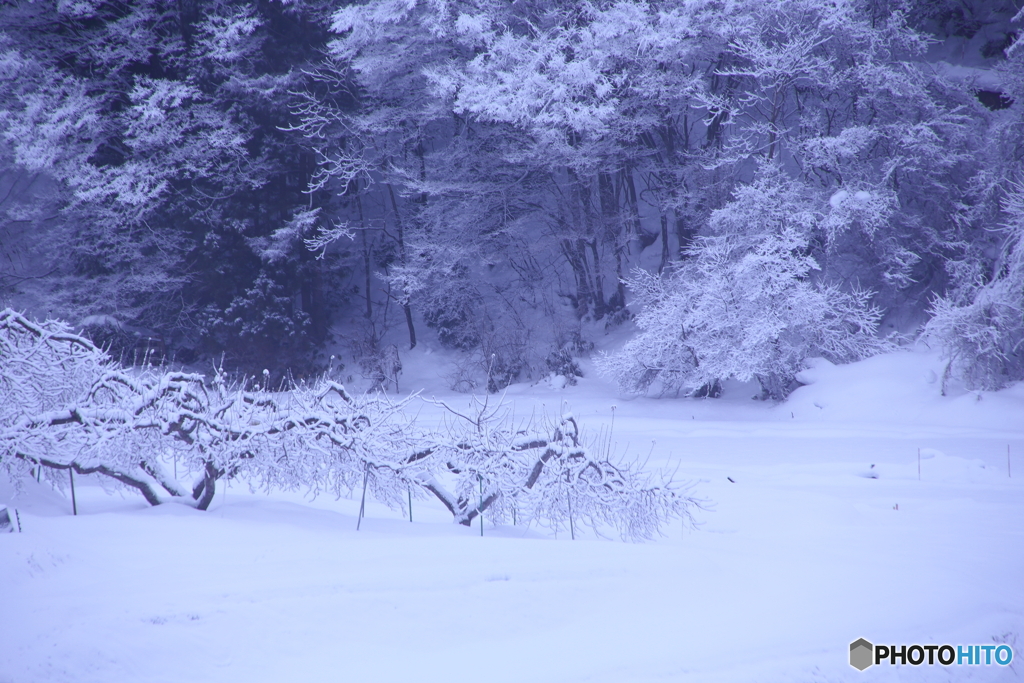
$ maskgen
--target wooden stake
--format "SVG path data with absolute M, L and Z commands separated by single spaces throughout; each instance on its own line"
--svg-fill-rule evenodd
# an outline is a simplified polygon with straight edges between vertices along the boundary
M 571 507 L 571 499 L 567 492 L 567 500 L 569 520 L 571 535 L 571 540 L 575 540 L 574 525 Z
M 77 506 L 76 499 L 74 482 L 73 469 L 69 468 L 71 491 L 73 506 L 73 515 L 77 517 Z
M 357 520 L 357 526 L 356 531 L 360 530 L 361 520 L 363 518 L 365 506 L 365 497 L 367 485 L 368 469 L 369 463 L 367 462 L 364 468 L 364 478 L 362 490 L 362 494 L 360 507 Z
M 608 439 L 609 447 L 610 451 L 610 445 L 612 437 L 614 431 L 614 427 L 615 411 L 617 407 L 616 405 L 611 405 L 611 422 Z

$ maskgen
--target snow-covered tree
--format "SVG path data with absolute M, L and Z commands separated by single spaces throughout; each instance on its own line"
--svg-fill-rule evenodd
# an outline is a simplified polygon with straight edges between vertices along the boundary
M 945 292 L 933 298 L 930 310 L 932 317 L 923 328 L 924 339 L 941 347 L 948 360 L 942 383 L 943 393 L 952 379 L 962 380 L 969 389 L 997 389 L 1024 378 L 1024 236 L 1024 189 L 1021 185 L 1024 138 L 1020 123 L 1024 97 L 1024 45 L 1009 27 L 1024 22 L 1024 12 L 1010 6 L 994 3 L 978 8 L 980 17 L 990 13 L 1007 30 L 1003 42 L 984 46 L 990 61 L 995 61 L 984 82 L 970 85 L 997 97 L 981 118 L 986 125 L 984 143 L 979 143 L 976 157 L 981 168 L 968 185 L 970 193 L 961 214 L 973 229 L 962 250 L 942 265 L 950 283 Z M 949 30 L 954 34 L 964 29 L 951 20 Z
M 462 350 L 491 389 L 529 375 L 596 321 L 615 326 L 628 318 L 626 276 L 636 265 L 660 273 L 704 250 L 777 253 L 756 227 L 731 229 L 724 248 L 715 212 L 734 205 L 734 191 L 755 181 L 765 160 L 798 184 L 814 225 L 799 228 L 800 254 L 814 259 L 810 280 L 872 290 L 893 325 L 917 321 L 933 294 L 953 298 L 977 285 L 974 273 L 992 273 L 1002 247 L 1000 203 L 1019 174 L 1022 72 L 1011 3 L 928 3 L 921 0 L 739 0 L 719 2 L 612 0 L 593 3 L 472 0 L 247 3 L 237 0 L 195 3 L 38 1 L 0 4 L 0 243 L 11 260 L 0 268 L 0 295 L 77 319 L 95 313 L 151 330 L 185 358 L 226 354 L 229 367 L 313 372 L 329 333 L 328 314 L 359 300 L 362 329 L 344 332 L 371 357 L 389 342 L 385 331 L 403 323 L 414 346 L 419 318 L 446 344 Z M 987 22 L 992 36 L 965 71 L 934 59 L 950 46 L 930 45 L 925 30 L 957 41 Z
M 441 429 L 427 430 L 407 417 L 404 409 L 412 399 L 392 403 L 385 394 L 351 396 L 344 387 L 325 378 L 281 392 L 271 392 L 266 385 L 229 386 L 219 372 L 209 382 L 203 375 L 175 372 L 128 372 L 112 361 L 107 354 L 59 321 L 34 322 L 9 309 L 0 313 L 0 466 L 17 481 L 33 467 L 61 486 L 63 470 L 102 475 L 139 491 L 153 506 L 173 498 L 204 510 L 212 503 L 219 479 L 239 479 L 254 488 L 301 489 L 340 495 L 364 486 L 378 501 L 400 508 L 408 496 L 432 494 L 448 508 L 457 523 L 467 524 L 488 510 L 499 522 L 511 517 L 556 527 L 564 523 L 613 526 L 626 539 L 648 539 L 673 516 L 688 519 L 695 501 L 670 479 L 592 453 L 582 444 L 576 420 L 567 414 L 546 433 L 515 424 L 507 410 L 480 402 L 470 415 L 449 411 L 454 420 Z M 180 469 L 195 478 L 190 485 L 180 482 L 174 473 Z
M 609 525 L 625 539 L 638 540 L 651 538 L 673 517 L 692 522 L 691 511 L 700 505 L 684 488 L 664 473 L 644 471 L 637 463 L 619 460 L 586 444 L 575 416 L 567 412 L 550 424 L 534 424 L 532 420 L 518 420 L 507 405 L 474 398 L 466 412 L 442 403 L 448 414 L 445 427 L 430 434 L 432 454 L 444 466 L 423 486 L 447 506 L 457 522 L 468 525 L 482 513 L 501 523 L 536 523 L 557 529 L 590 527 L 597 533 Z
M 410 453 L 418 442 L 399 415 L 402 406 L 374 396 L 353 397 L 341 386 L 325 379 L 281 395 L 270 392 L 266 386 L 230 386 L 219 372 L 208 382 L 203 375 L 184 373 L 129 372 L 121 368 L 87 339 L 70 332 L 66 324 L 55 321 L 36 323 L 8 309 L 0 315 L 0 397 L 4 398 L 0 419 L 0 464 L 16 478 L 30 467 L 102 474 L 141 492 L 148 502 L 159 505 L 168 495 L 205 510 L 213 500 L 217 480 L 241 477 L 251 485 L 341 493 L 352 489 L 368 465 L 384 454 Z M 170 472 L 171 462 L 196 478 L 191 485 L 180 483 Z M 386 502 L 396 502 L 388 498 L 382 474 L 376 474 L 374 488 Z
M 727 61 L 716 70 L 720 77 L 731 79 L 732 89 L 719 98 L 721 107 L 730 111 L 722 160 L 741 165 L 752 156 L 778 160 L 790 174 L 817 188 L 821 198 L 832 198 L 825 227 L 828 242 L 815 254 L 827 277 L 875 289 L 884 308 L 907 306 L 924 292 L 945 286 L 935 268 L 947 259 L 960 257 L 974 226 L 965 217 L 965 206 L 971 204 L 970 180 L 980 169 L 976 153 L 978 139 L 984 135 L 985 113 L 969 89 L 951 81 L 921 61 L 928 39 L 910 26 L 904 6 L 851 2 L 823 3 L 806 0 L 775 0 L 748 6 L 750 20 L 739 28 Z
M 991 277 L 975 269 L 973 282 L 962 275 L 956 278 L 969 283 L 949 296 L 936 298 L 931 307 L 932 317 L 924 328 L 925 336 L 938 343 L 948 358 L 947 368 L 943 378 L 943 393 L 950 377 L 963 379 L 969 388 L 997 389 L 1024 378 L 1024 188 L 1017 184 L 1004 203 L 1006 218 L 1004 244 Z
M 241 165 L 247 134 L 181 72 L 186 51 L 172 9 L 158 2 L 145 2 L 128 8 L 105 3 L 21 3 L 3 8 L 8 67 L 13 70 L 6 94 L 2 130 L 14 153 L 11 163 L 30 172 L 41 173 L 59 184 L 59 205 L 65 221 L 74 225 L 47 235 L 52 246 L 65 257 L 59 268 L 65 281 L 50 306 L 65 313 L 84 307 L 91 313 L 119 313 L 128 321 L 147 325 L 168 317 L 174 297 L 188 280 L 183 264 L 189 245 L 188 236 L 172 225 L 154 232 L 155 211 L 186 183 L 200 183 L 215 177 L 220 181 Z M 132 266 L 148 259 L 147 269 Z
M 314 30 L 319 3 L 272 3 L 257 7 L 233 0 L 186 4 L 148 0 L 144 2 L 16 3 L 0 7 L 3 63 L 0 166 L 6 171 L 40 174 L 50 189 L 47 220 L 39 226 L 49 259 L 38 264 L 51 275 L 29 293 L 45 309 L 76 320 L 91 314 L 111 315 L 120 322 L 150 329 L 190 355 L 231 351 L 238 331 L 225 323 L 225 310 L 240 307 L 261 278 L 284 292 L 289 305 L 262 318 L 259 309 L 247 311 L 246 329 L 291 327 L 297 334 L 280 337 L 259 359 L 308 371 L 314 346 L 325 340 L 327 310 L 321 265 L 302 246 L 312 229 L 307 214 L 316 208 L 302 191 L 313 168 L 298 136 L 281 129 L 288 119 L 290 93 L 304 78 L 300 70 L 326 32 Z M 228 354 L 228 363 L 258 370 L 265 365 Z M 295 40 L 298 28 L 307 30 L 302 40 Z
M 500 298 L 490 297 L 494 272 L 504 288 L 528 299 L 526 281 L 553 284 L 581 318 L 599 319 L 625 305 L 622 279 L 644 249 L 660 241 L 660 271 L 700 234 L 711 235 L 710 214 L 727 203 L 733 184 L 748 182 L 759 158 L 774 161 L 807 185 L 823 216 L 808 245 L 827 278 L 878 290 L 886 307 L 944 283 L 929 276 L 936 264 L 963 251 L 967 180 L 976 170 L 970 148 L 979 125 L 967 114 L 973 96 L 919 63 L 926 42 L 894 4 L 884 19 L 877 7 L 849 1 L 825 5 L 807 0 L 732 3 L 726 7 L 685 3 L 649 4 L 629 1 L 593 5 L 393 4 L 376 0 L 344 8 L 335 17 L 331 72 L 349 112 L 338 104 L 310 108 L 306 127 L 319 136 L 333 124 L 337 153 L 323 165 L 345 181 L 359 172 L 388 185 L 382 202 L 400 216 L 392 188 L 406 200 L 400 259 L 387 265 L 389 281 L 409 300 L 415 300 L 443 337 L 464 346 L 475 336 L 466 321 L 501 308 Z
M 813 277 L 820 267 L 809 253 L 810 238 L 819 219 L 798 183 L 786 180 L 778 169 L 766 165 L 758 182 L 737 188 L 735 201 L 712 215 L 714 235 L 697 239 L 687 259 L 658 276 L 636 269 L 628 282 L 640 309 L 634 320 L 640 332 L 618 352 L 598 360 L 601 370 L 616 379 L 623 392 L 644 393 L 655 384 L 663 392 L 690 392 L 726 379 L 759 380 L 764 397 L 782 399 L 791 391 L 794 378 L 809 356 L 823 356 L 836 363 L 857 359 L 888 347 L 875 335 L 881 312 L 870 305 L 870 293 L 859 290 L 845 291 Z

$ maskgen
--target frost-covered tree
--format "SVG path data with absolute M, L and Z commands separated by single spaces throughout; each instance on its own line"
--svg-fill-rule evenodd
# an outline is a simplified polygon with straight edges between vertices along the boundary
M 404 409 L 411 399 L 392 403 L 384 394 L 353 396 L 342 386 L 325 378 L 281 392 L 270 392 L 266 385 L 229 386 L 218 371 L 210 381 L 201 375 L 176 372 L 127 372 L 93 344 L 58 321 L 35 322 L 9 309 L 0 312 L 0 467 L 17 481 L 32 468 L 63 486 L 62 471 L 102 475 L 140 492 L 153 506 L 174 499 L 204 510 L 213 502 L 217 480 L 239 479 L 253 488 L 302 489 L 339 495 L 363 488 L 390 507 L 401 507 L 412 494 L 436 496 L 451 512 L 455 522 L 467 525 L 485 511 L 500 522 L 510 518 L 558 527 L 564 523 L 614 527 L 626 539 L 649 539 L 672 517 L 688 518 L 695 501 L 670 479 L 590 452 L 581 441 L 576 420 L 567 414 L 546 433 L 514 422 L 503 407 L 477 402 L 477 410 L 467 415 L 449 410 L 454 419 L 441 429 L 426 430 L 405 415 Z M 179 469 L 194 478 L 191 484 L 182 483 L 175 474 Z
M 700 503 L 686 494 L 686 490 L 663 473 L 643 471 L 636 463 L 618 461 L 585 445 L 577 420 L 571 413 L 565 413 L 553 424 L 535 425 L 529 420 L 517 421 L 508 406 L 474 398 L 467 412 L 447 406 L 446 427 L 430 435 L 432 455 L 445 466 L 422 484 L 448 508 L 458 523 L 468 525 L 482 513 L 501 523 L 537 523 L 554 528 L 576 529 L 587 525 L 600 534 L 603 527 L 612 526 L 623 538 L 637 540 L 652 538 L 668 520 L 679 517 L 692 522 L 691 510 Z
M 410 300 L 415 300 L 442 337 L 463 346 L 478 336 L 467 322 L 499 309 L 502 317 L 518 315 L 490 294 L 495 287 L 530 300 L 528 282 L 553 286 L 581 319 L 601 319 L 625 305 L 624 275 L 654 243 L 660 246 L 659 270 L 688 250 L 697 235 L 711 236 L 710 214 L 726 204 L 734 184 L 749 182 L 760 158 L 775 162 L 806 184 L 822 216 L 808 246 L 828 279 L 877 290 L 884 306 L 897 306 L 945 283 L 935 266 L 961 253 L 974 227 L 964 210 L 971 202 L 968 181 L 978 170 L 971 147 L 981 129 L 973 95 L 920 62 L 927 40 L 913 29 L 898 5 L 777 0 L 716 5 L 622 2 L 581 6 L 563 3 L 500 5 L 485 2 L 392 4 L 376 0 L 345 8 L 335 16 L 336 41 L 329 71 L 357 114 L 323 106 L 306 120 L 318 135 L 335 121 L 336 154 L 323 165 L 343 180 L 364 172 L 372 182 L 388 181 L 382 202 L 400 216 L 392 188 L 406 200 L 401 259 L 387 265 L 389 281 Z M 546 315 L 557 315 L 558 304 L 547 304 Z
M 353 198 L 356 210 L 349 221 L 364 232 L 369 226 L 363 205 L 378 201 L 380 207 L 373 217 L 393 247 L 380 265 L 385 268 L 406 266 L 411 258 L 413 234 L 418 226 L 416 215 L 425 198 L 409 196 L 409 181 L 427 179 L 427 152 L 433 137 L 449 137 L 447 115 L 427 88 L 425 72 L 433 66 L 457 57 L 459 46 L 453 38 L 454 15 L 444 3 L 406 3 L 373 2 L 342 7 L 331 16 L 331 29 L 338 36 L 329 44 L 327 58 L 320 66 L 302 100 L 293 107 L 299 121 L 295 124 L 316 151 L 318 166 L 310 186 Z M 410 294 L 397 286 L 394 295 L 403 312 L 411 349 L 417 344 Z
M 339 493 L 353 489 L 370 460 L 412 452 L 419 441 L 400 415 L 402 406 L 374 396 L 352 397 L 343 387 L 325 379 L 282 395 L 271 392 L 264 386 L 230 386 L 219 372 L 208 382 L 202 375 L 186 373 L 129 372 L 123 369 L 87 339 L 71 332 L 66 324 L 55 321 L 36 323 L 8 309 L 0 315 L 0 399 L 0 465 L 17 480 L 29 467 L 42 468 L 60 485 L 63 480 L 52 473 L 70 469 L 81 474 L 98 473 L 137 490 L 154 506 L 172 497 L 206 510 L 213 500 L 217 480 L 242 477 L 249 485 Z M 181 483 L 171 472 L 179 468 L 196 479 L 190 484 Z M 378 474 L 374 486 L 386 503 L 389 489 Z
M 545 358 L 587 346 L 580 331 L 627 320 L 626 276 L 636 265 L 658 273 L 722 247 L 713 216 L 770 161 L 801 186 L 806 210 L 816 216 L 799 251 L 818 265 L 809 280 L 872 290 L 890 325 L 914 325 L 934 294 L 950 299 L 993 277 L 1002 248 L 1000 203 L 1020 171 L 1021 56 L 1010 2 L 755 0 L 722 2 L 415 0 L 177 3 L 37 0 L 0 5 L 0 242 L 9 261 L 0 267 L 0 295 L 79 319 L 95 312 L 151 330 L 187 358 L 226 353 L 229 367 L 315 370 L 333 312 L 350 305 L 359 329 L 343 330 L 371 358 L 391 341 L 385 331 L 404 324 L 412 347 L 420 319 L 443 343 L 466 353 L 478 384 L 493 388 L 543 370 Z M 969 35 L 992 36 L 975 55 L 950 56 Z M 761 232 L 731 230 L 740 251 L 754 249 Z M 928 30 L 948 43 L 929 47 Z M 967 71 L 945 63 L 970 60 Z
M 943 393 L 951 376 L 965 381 L 969 388 L 997 389 L 1024 378 L 1024 187 L 1017 185 L 1003 204 L 1006 216 L 1004 245 L 991 278 L 975 269 L 974 280 L 949 296 L 936 298 L 931 307 L 932 317 L 924 328 L 924 335 L 940 345 L 948 359 L 943 381 Z
M 187 280 L 183 266 L 189 237 L 173 227 L 152 231 L 153 211 L 172 193 L 174 184 L 203 181 L 239 164 L 247 137 L 232 118 L 222 115 L 197 86 L 174 73 L 180 69 L 185 48 L 176 27 L 178 17 L 162 4 L 150 1 L 132 7 L 98 3 L 21 3 L 3 8 L 8 67 L 13 71 L 4 99 L 3 135 L 11 146 L 12 164 L 29 172 L 43 174 L 59 183 L 61 211 L 70 225 L 49 239 L 64 257 L 65 301 L 54 301 L 56 310 L 69 311 L 78 306 L 93 308 L 102 300 L 107 308 L 93 313 L 121 311 L 129 321 L 150 324 L 169 316 L 171 301 Z M 138 67 L 153 60 L 166 73 L 160 78 Z M 136 267 L 148 256 L 148 269 Z
M 736 189 L 735 201 L 711 215 L 712 236 L 699 238 L 689 252 L 690 257 L 659 276 L 637 269 L 628 282 L 639 310 L 634 320 L 640 332 L 617 353 L 599 359 L 601 371 L 615 378 L 623 392 L 642 393 L 657 385 L 661 392 L 691 392 L 726 379 L 759 380 L 765 398 L 783 399 L 792 389 L 794 378 L 809 356 L 823 356 L 834 362 L 852 361 L 888 347 L 875 335 L 881 312 L 870 305 L 870 293 L 859 290 L 844 291 L 814 277 L 820 267 L 809 253 L 811 235 L 820 219 L 799 184 L 788 180 L 775 167 L 766 166 L 759 181 Z
M 999 88 L 993 110 L 985 114 L 985 141 L 976 154 L 983 169 L 971 178 L 969 199 L 962 213 L 975 229 L 962 251 L 942 264 L 951 285 L 931 302 L 931 318 L 923 328 L 925 339 L 940 346 L 948 360 L 942 386 L 945 393 L 951 379 L 958 379 L 971 389 L 997 389 L 1024 378 L 1024 267 L 1022 261 L 1024 238 L 1024 191 L 1021 186 L 1024 139 L 1020 124 L 1024 95 L 1024 44 L 1008 29 L 1003 41 L 985 46 L 994 64 L 985 88 Z M 979 28 L 962 26 L 953 20 L 969 16 L 973 21 L 990 13 L 997 19 L 1014 19 L 999 24 L 1006 27 L 1024 22 L 1024 12 L 994 2 L 967 12 L 968 7 L 953 8 L 948 29 L 952 34 Z
M 719 27 L 712 12 L 672 6 L 659 13 L 642 3 L 622 2 L 606 5 L 551 4 L 542 9 L 527 7 L 497 18 L 483 7 L 465 15 L 464 27 L 472 27 L 477 49 L 472 58 L 429 72 L 435 89 L 456 115 L 466 117 L 470 129 L 493 129 L 505 139 L 505 145 L 492 144 L 485 150 L 496 157 L 490 166 L 508 169 L 506 176 L 530 183 L 530 196 L 514 188 L 499 188 L 514 209 L 495 216 L 517 218 L 522 227 L 543 226 L 543 240 L 535 242 L 534 254 L 559 253 L 560 290 L 566 293 L 579 317 L 599 319 L 624 307 L 624 290 L 618 282 L 635 252 L 657 239 L 640 221 L 645 189 L 652 191 L 652 176 L 643 174 L 645 159 L 661 151 L 656 140 L 663 140 L 675 153 L 685 135 L 675 135 L 684 118 L 685 105 L 700 86 L 695 73 L 704 57 L 696 23 L 711 19 L 710 35 Z M 656 210 L 665 210 L 664 201 L 657 201 Z M 530 207 L 532 211 L 514 211 L 519 207 Z M 446 204 L 443 193 L 437 203 Z
M 322 267 L 302 246 L 317 208 L 303 192 L 313 167 L 299 137 L 281 129 L 288 121 L 290 92 L 303 78 L 301 70 L 326 32 L 313 30 L 319 3 L 270 3 L 257 7 L 231 0 L 202 3 L 176 3 L 153 0 L 138 3 L 96 2 L 9 3 L 0 8 L 4 78 L 0 93 L 4 104 L 0 121 L 6 171 L 41 175 L 49 187 L 47 222 L 39 225 L 49 258 L 37 267 L 52 271 L 46 281 L 27 293 L 37 305 L 77 320 L 93 313 L 112 316 L 122 323 L 145 327 L 190 354 L 228 352 L 228 362 L 258 369 L 270 364 L 299 366 L 326 337 L 327 310 Z M 242 336 L 225 311 L 241 309 L 261 282 L 270 281 L 289 303 L 265 314 L 250 306 L 244 323 L 267 339 L 283 326 L 295 333 L 276 337 L 257 361 L 232 354 Z
M 817 2 L 802 0 L 775 0 L 748 6 L 750 20 L 739 28 L 726 60 L 715 72 L 733 83 L 717 100 L 729 113 L 722 143 L 725 151 L 719 162 L 743 165 L 751 158 L 777 159 L 791 175 L 818 189 L 826 217 L 823 249 L 815 248 L 818 261 L 829 278 L 875 289 L 884 308 L 903 307 L 926 291 L 943 288 L 942 261 L 960 256 L 975 227 L 965 218 L 965 205 L 972 204 L 970 180 L 980 169 L 975 148 L 984 132 L 985 112 L 970 91 L 922 62 L 928 39 L 911 27 L 901 3 Z
M 367 255 L 364 268 L 375 269 L 404 314 L 412 345 L 415 341 L 412 311 L 417 310 L 443 343 L 473 355 L 474 382 L 500 389 L 545 356 L 528 350 L 536 308 L 553 317 L 561 305 L 552 289 L 558 282 L 549 261 L 559 254 L 557 241 L 536 245 L 537 229 L 528 222 L 542 213 L 533 205 L 548 179 L 513 161 L 523 137 L 513 128 L 481 125 L 453 112 L 431 83 L 435 73 L 471 58 L 480 41 L 475 21 L 508 13 L 499 6 L 458 9 L 430 3 L 399 5 L 373 2 L 344 8 L 335 15 L 333 27 L 340 33 L 305 102 L 298 110 L 302 129 L 320 152 L 321 164 L 316 186 L 332 187 L 351 201 L 346 223 L 358 233 L 357 245 L 376 231 L 390 247 Z M 371 220 L 369 206 L 381 207 Z M 366 317 L 374 316 L 368 297 Z

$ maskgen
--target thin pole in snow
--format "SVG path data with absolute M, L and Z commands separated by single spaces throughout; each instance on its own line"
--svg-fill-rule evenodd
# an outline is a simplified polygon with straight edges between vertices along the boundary
M 365 506 L 365 496 L 366 492 L 369 462 L 367 462 L 364 467 L 364 477 L 361 501 L 357 522 L 357 526 L 356 531 L 360 530 L 361 520 L 363 518 Z
M 18 527 L 18 528 L 19 533 L 22 533 L 22 528 L 20 522 L 20 514 L 16 508 L 15 510 L 15 515 Z
M 484 521 L 483 516 L 483 507 L 482 509 L 483 498 L 482 477 L 478 474 L 480 496 L 480 500 L 478 509 L 480 518 L 480 535 L 482 538 L 484 534 L 483 529 L 483 525 Z
M 617 406 L 612 404 L 611 409 L 611 423 L 608 436 L 609 452 L 610 454 L 610 446 L 614 430 L 614 423 L 615 413 Z
M 412 513 L 412 506 L 411 485 L 408 489 L 409 509 L 409 520 L 411 524 L 413 520 Z
M 567 492 L 567 499 L 569 520 L 571 535 L 571 540 L 575 540 L 574 525 L 571 506 L 571 499 Z
M 69 469 L 70 480 L 72 500 L 73 504 L 73 515 L 77 516 L 77 506 L 76 499 L 74 482 L 73 469 Z

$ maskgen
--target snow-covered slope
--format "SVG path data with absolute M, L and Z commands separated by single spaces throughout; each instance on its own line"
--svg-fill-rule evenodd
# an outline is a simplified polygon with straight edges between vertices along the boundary
M 512 386 L 504 397 L 522 414 L 570 407 L 595 439 L 678 472 L 708 504 L 697 530 L 671 528 L 656 543 L 634 544 L 525 527 L 457 527 L 439 506 L 415 504 L 412 521 L 371 502 L 360 532 L 354 530 L 359 501 L 248 492 L 233 484 L 206 513 L 175 505 L 152 508 L 133 495 L 108 494 L 91 482 L 78 482 L 78 517 L 63 495 L 30 481 L 21 495 L 0 483 L 0 501 L 17 509 L 23 532 L 0 535 L 0 683 L 90 681 L 445 681 L 458 677 L 499 681 L 1009 681 L 1020 677 L 1024 625 L 1024 386 L 994 393 L 940 392 L 941 359 L 926 352 L 902 352 L 836 368 L 821 361 L 801 376 L 806 385 L 782 405 L 750 400 L 755 388 L 730 382 L 721 400 L 625 398 L 591 372 L 573 388 L 552 380 Z M 877 643 L 1009 643 L 1016 649 L 1013 667 L 874 666 L 861 674 L 847 664 L 849 642 L 861 637 Z M 444 390 L 442 355 L 407 356 L 403 389 L 426 384 L 426 392 L 459 404 L 467 399 Z M 437 407 L 424 405 L 421 418 L 430 419 Z

